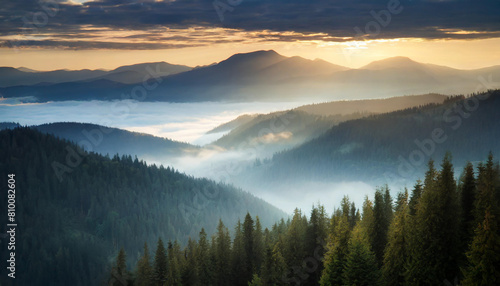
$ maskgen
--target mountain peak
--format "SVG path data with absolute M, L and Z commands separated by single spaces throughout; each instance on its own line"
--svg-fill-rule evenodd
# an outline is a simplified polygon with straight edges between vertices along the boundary
M 261 69 L 283 60 L 287 58 L 279 54 L 273 50 L 261 50 L 247 53 L 241 53 L 235 54 L 227 59 L 219 63 L 219 65 L 226 66 L 231 66 L 235 68 L 256 68 Z
M 377 61 L 374 61 L 367 65 L 362 67 L 361 69 L 367 69 L 376 70 L 392 68 L 406 68 L 411 67 L 420 66 L 421 64 L 407 57 L 401 56 L 395 56 L 397 57 L 392 57 Z
M 259 51 L 255 51 L 246 53 L 238 53 L 233 55 L 226 60 L 226 61 L 233 60 L 237 60 L 255 58 L 279 58 L 277 57 L 284 59 L 285 57 L 277 53 L 276 51 L 272 50 L 257 50 Z

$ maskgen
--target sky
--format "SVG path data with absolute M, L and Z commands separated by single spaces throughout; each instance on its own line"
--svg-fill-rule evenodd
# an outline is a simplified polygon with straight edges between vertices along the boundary
M 209 64 L 223 60 L 236 53 L 273 49 L 286 56 L 300 56 L 311 59 L 320 58 L 336 64 L 357 68 L 376 60 L 394 56 L 406 56 L 420 62 L 438 64 L 464 69 L 473 69 L 500 64 L 500 1 L 494 0 L 475 1 L 465 0 L 284 0 L 159 0 L 99 0 L 95 1 L 55 0 L 36 1 L 32 0 L 2 2 L 0 12 L 0 66 L 26 67 L 38 70 L 98 68 L 109 69 L 128 64 L 162 61 L 193 66 Z

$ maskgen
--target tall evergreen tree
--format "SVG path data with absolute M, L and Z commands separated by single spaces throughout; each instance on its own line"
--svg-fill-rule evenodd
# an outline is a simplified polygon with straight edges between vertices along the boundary
M 478 168 L 477 188 L 474 212 L 474 227 L 475 227 L 483 222 L 486 210 L 489 206 L 492 216 L 499 217 L 500 215 L 498 196 L 500 186 L 497 185 L 500 174 L 498 172 L 493 161 L 493 156 L 490 152 L 486 164 L 480 164 Z
M 198 246 L 196 242 L 190 238 L 189 238 L 187 246 L 185 252 L 185 262 L 182 268 L 182 285 L 192 285 L 194 286 L 199 285 L 203 285 L 200 283 L 199 270 L 199 264 L 201 260 L 199 256 Z
M 384 281 L 387 286 L 391 286 L 404 285 L 405 281 L 405 270 L 408 254 L 408 238 L 411 226 L 410 224 L 410 216 L 408 202 L 408 192 L 406 191 L 400 196 L 400 200 L 398 203 L 398 209 L 395 214 L 395 216 L 390 226 L 388 234 L 388 243 L 384 255 L 384 263 L 382 269 Z
M 350 235 L 350 227 L 347 215 L 342 215 L 336 223 L 335 231 L 328 244 L 324 262 L 324 267 L 320 281 L 321 286 L 343 285 L 343 280 L 342 276 L 345 268 L 346 258 L 348 254 Z
M 247 264 L 247 259 L 243 235 L 242 225 L 239 219 L 235 228 L 233 244 L 231 255 L 232 279 L 233 285 L 247 285 L 250 273 L 248 271 Z
M 498 218 L 495 218 L 490 212 L 489 206 L 485 212 L 484 222 L 476 229 L 474 238 L 467 255 L 469 264 L 467 268 L 464 269 L 464 278 L 463 285 L 500 285 L 500 236 L 498 233 Z
M 462 242 L 461 252 L 464 253 L 467 249 L 468 245 L 471 241 L 474 233 L 474 208 L 476 188 L 476 182 L 474 174 L 474 168 L 472 163 L 468 162 L 464 169 L 463 174 L 460 179 L 459 188 L 461 201 L 462 215 L 462 219 L 461 226 L 462 230 L 461 236 L 463 237 Z
M 254 267 L 254 271 L 253 272 L 258 274 L 259 276 L 260 274 L 261 268 L 264 257 L 265 246 L 264 237 L 262 230 L 262 225 L 261 225 L 259 217 L 257 215 L 255 223 L 255 228 L 253 237 L 253 241 L 254 263 L 253 262 Z
M 253 276 L 255 263 L 254 239 L 254 222 L 250 214 L 247 212 L 243 225 L 243 244 L 245 252 L 245 265 L 246 269 L 242 272 L 240 274 L 246 282 L 245 284 L 250 281 L 251 281 Z
M 459 241 L 460 229 L 460 214 L 458 194 L 456 188 L 451 160 L 451 156 L 448 153 L 443 160 L 441 171 L 437 177 L 432 164 L 429 164 L 429 170 L 426 176 L 426 184 L 417 210 L 415 230 L 412 234 L 410 241 L 410 256 L 408 266 L 407 281 L 410 285 L 437 284 L 441 283 L 445 280 L 453 281 L 455 277 L 459 277 L 458 262 L 460 255 L 458 251 L 460 247 Z
M 366 195 L 363 205 L 363 214 L 360 223 L 361 228 L 366 236 L 371 247 L 372 247 L 373 243 L 373 239 L 375 230 L 375 220 L 373 210 L 373 203 Z
M 126 276 L 127 269 L 126 264 L 126 254 L 124 248 L 122 247 L 119 252 L 116 261 L 116 269 L 118 274 L 122 276 Z
M 230 279 L 227 278 L 231 276 L 230 266 L 231 258 L 231 239 L 229 234 L 229 230 L 223 224 L 222 220 L 219 220 L 217 231 L 214 241 L 214 255 L 215 269 L 214 267 L 215 276 L 214 283 L 215 285 L 226 286 L 232 285 Z
M 203 227 L 199 234 L 198 248 L 198 252 L 197 256 L 198 260 L 198 271 L 200 279 L 200 285 L 212 285 L 213 281 L 213 272 L 211 269 L 213 265 L 211 261 L 210 254 L 210 247 L 208 243 L 207 235 Z
M 310 217 L 309 223 L 306 234 L 305 247 L 306 248 L 305 252 L 308 257 L 313 257 L 317 263 L 316 268 L 311 272 L 307 282 L 312 285 L 317 285 L 321 276 L 323 269 L 323 264 L 321 260 L 326 252 L 326 244 L 328 231 L 327 226 L 328 221 L 325 210 L 323 206 L 319 204 L 318 207 L 313 206 Z
M 337 284 L 339 285 L 373 286 L 379 285 L 381 281 L 380 278 L 381 277 L 374 254 L 370 249 L 370 245 L 364 234 L 360 232 L 360 225 L 356 226 L 349 244 L 349 250 L 345 260 L 345 266 L 342 273 L 342 284 Z
M 286 270 L 287 266 L 284 258 L 281 253 L 281 242 L 277 242 L 273 247 L 269 245 L 266 248 L 264 259 L 261 272 L 262 282 L 265 285 L 283 285 L 283 276 Z
M 301 211 L 299 209 L 295 209 L 293 218 L 286 234 L 283 254 L 289 266 L 302 266 L 302 261 L 306 255 L 305 252 L 304 244 L 307 225 L 304 224 L 304 222 Z
M 373 235 L 371 238 L 371 245 L 376 257 L 378 265 L 381 266 L 383 262 L 384 251 L 387 243 L 387 235 L 390 222 L 390 218 L 389 215 L 392 216 L 392 209 L 390 213 L 388 205 L 389 201 L 392 205 L 392 200 L 390 199 L 390 195 L 388 195 L 388 189 L 378 189 L 375 193 L 373 212 L 374 218 L 374 230 Z
M 416 215 L 418 203 L 421 197 L 423 190 L 423 186 L 420 180 L 418 180 L 416 184 L 415 184 L 411 194 L 410 200 L 408 206 L 409 204 L 409 212 L 411 216 L 412 216 Z
M 153 284 L 153 269 L 151 265 L 149 252 L 147 243 L 145 243 L 144 246 L 144 251 L 143 255 L 139 260 L 137 264 L 137 267 L 135 284 L 139 286 L 152 286 Z
M 177 241 L 175 241 L 172 244 L 169 240 L 168 247 L 168 266 L 166 286 L 182 286 L 182 273 L 181 275 L 183 264 L 183 258 L 181 255 L 180 247 Z
M 167 252 L 164 246 L 163 242 L 160 237 L 158 240 L 157 247 L 154 260 L 154 277 L 155 285 L 162 286 L 165 284 L 167 277 L 167 264 L 168 266 Z

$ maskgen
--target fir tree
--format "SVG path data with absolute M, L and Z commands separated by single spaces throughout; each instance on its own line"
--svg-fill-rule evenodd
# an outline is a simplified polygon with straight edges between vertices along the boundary
M 254 234 L 253 235 L 253 246 L 254 246 L 253 250 L 254 264 L 253 262 L 254 268 L 254 273 L 260 274 L 262 263 L 264 256 L 265 245 L 264 244 L 264 238 L 262 230 L 262 228 L 259 217 L 257 216 L 256 218 Z
M 247 259 L 245 248 L 242 227 L 242 223 L 238 220 L 236 227 L 235 226 L 233 245 L 231 255 L 232 279 L 234 285 L 247 285 L 249 280 L 248 275 L 248 270 L 246 265 Z
M 144 251 L 143 255 L 139 260 L 137 264 L 137 267 L 135 284 L 139 286 L 149 286 L 153 285 L 153 280 L 152 282 L 153 274 L 153 269 L 151 265 L 148 247 L 147 243 L 145 243 L 144 246 Z
M 283 281 L 283 276 L 285 272 L 287 266 L 285 260 L 281 253 L 281 249 L 279 241 L 274 247 L 268 246 L 266 248 L 266 252 L 265 254 L 261 272 L 262 281 L 264 285 L 281 285 Z
M 342 284 L 337 285 L 375 286 L 380 284 L 380 271 L 378 268 L 374 253 L 370 250 L 370 246 L 367 240 L 361 235 L 357 235 L 357 231 L 353 231 L 353 236 L 349 244 L 349 251 L 345 262 L 345 266 L 342 275 Z
M 223 224 L 222 220 L 219 220 L 217 231 L 214 241 L 214 255 L 215 269 L 214 267 L 215 276 L 214 285 L 227 286 L 231 285 L 229 277 L 231 277 L 230 265 L 231 257 L 231 240 L 228 229 Z
M 210 260 L 210 247 L 207 240 L 207 235 L 203 227 L 199 234 L 198 251 L 197 255 L 198 261 L 197 266 L 198 264 L 198 271 L 201 285 L 212 285 L 212 281 L 213 275 L 211 268 L 212 264 Z
M 320 285 L 324 286 L 343 285 L 342 275 L 345 268 L 346 258 L 348 254 L 349 241 L 350 237 L 350 228 L 347 216 L 342 215 L 336 223 L 335 232 L 331 238 L 327 246 L 327 251 L 324 262 L 324 267 L 320 281 Z
M 426 184 L 417 211 L 415 223 L 415 228 L 410 239 L 410 256 L 408 262 L 407 282 L 411 285 L 434 284 L 438 284 L 447 279 L 451 281 L 459 275 L 458 270 L 458 262 L 460 255 L 458 251 L 460 247 L 459 239 L 460 231 L 459 225 L 460 217 L 460 213 L 458 197 L 453 172 L 453 167 L 451 163 L 451 156 L 447 154 L 443 160 L 442 169 L 438 176 L 433 167 L 432 163 L 429 164 L 429 169 L 426 176 Z
M 244 258 L 245 260 L 244 265 L 245 269 L 238 274 L 245 280 L 245 285 L 251 280 L 254 272 L 255 261 L 254 238 L 254 222 L 250 214 L 247 213 L 244 221 L 242 231 L 243 239 L 243 243 L 245 254 Z
M 463 285 L 500 285 L 500 237 L 498 233 L 498 219 L 491 215 L 489 207 L 488 207 L 485 213 L 484 220 L 476 229 L 474 238 L 467 255 L 469 266 L 464 271 L 464 277 Z
M 410 231 L 410 218 L 408 202 L 408 194 L 406 190 L 400 197 L 398 204 L 399 206 L 394 218 L 390 226 L 388 234 L 388 243 L 384 255 L 384 263 L 382 269 L 384 281 L 389 286 L 405 285 L 405 268 L 408 255 L 408 238 Z
M 411 194 L 410 200 L 408 206 L 409 204 L 409 212 L 411 216 L 412 216 L 416 215 L 418 203 L 421 197 L 423 190 L 423 186 L 420 180 L 418 180 L 416 184 L 415 184 Z
M 382 265 L 385 247 L 387 243 L 387 234 L 390 222 L 390 216 L 392 216 L 392 207 L 390 212 L 388 204 L 393 204 L 388 193 L 388 189 L 378 189 L 375 193 L 373 212 L 374 218 L 374 230 L 373 235 L 371 238 L 371 245 L 376 257 L 378 265 L 381 266 Z
M 159 286 L 163 286 L 166 281 L 167 277 L 167 266 L 168 262 L 167 256 L 167 252 L 161 239 L 160 237 L 158 240 L 157 247 L 154 260 L 154 278 L 155 284 Z

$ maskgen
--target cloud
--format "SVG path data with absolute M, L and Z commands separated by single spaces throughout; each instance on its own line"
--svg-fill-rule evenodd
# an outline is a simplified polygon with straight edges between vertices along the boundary
M 213 5 L 214 1 L 188 0 L 152 1 L 102 0 L 79 3 L 72 1 L 44 1 L 24 0 L 5 3 L 0 9 L 0 36 L 4 41 L 2 46 L 8 46 L 7 41 L 11 40 L 22 46 L 77 48 L 88 49 L 158 49 L 175 48 L 191 45 L 209 45 L 221 41 L 237 42 L 244 40 L 231 37 L 242 31 L 248 39 L 266 41 L 299 41 L 308 37 L 327 42 L 343 42 L 360 36 L 359 30 L 371 39 L 415 38 L 436 39 L 476 39 L 500 37 L 500 2 L 496 0 L 475 1 L 471 0 L 454 1 L 364 0 L 314 0 L 310 1 L 286 0 L 246 0 L 226 11 L 222 23 Z M 388 14 L 380 11 L 387 10 L 390 3 L 402 7 L 399 13 Z M 96 33 L 106 34 L 106 39 L 92 39 Z M 131 35 L 117 36 L 112 35 L 131 31 Z M 173 35 L 165 36 L 165 29 L 170 29 Z M 70 37 L 74 40 L 56 40 L 61 37 Z M 44 35 L 51 34 L 48 38 L 32 39 Z M 174 32 L 183 30 L 186 34 L 180 35 Z M 227 4 L 225 0 L 215 0 L 219 3 Z M 378 29 L 370 23 L 376 23 L 378 18 Z M 292 32 L 281 35 L 275 32 Z

